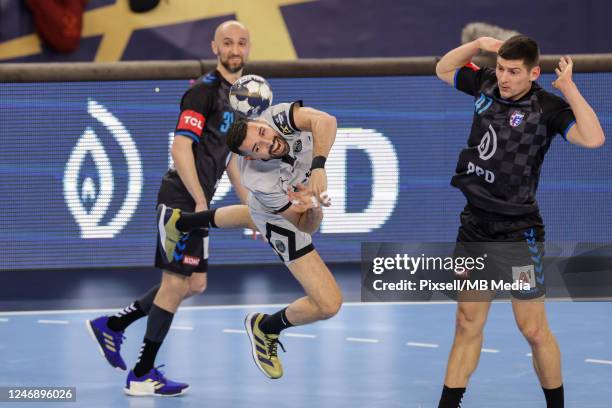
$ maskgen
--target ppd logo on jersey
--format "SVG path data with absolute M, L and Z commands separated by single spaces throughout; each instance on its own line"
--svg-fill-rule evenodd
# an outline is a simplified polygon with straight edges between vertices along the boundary
M 120 207 L 116 214 L 105 223 L 102 222 L 107 214 L 116 193 L 115 182 L 111 161 L 96 131 L 91 127 L 87 127 L 72 151 L 65 167 L 63 182 L 64 200 L 81 231 L 81 238 L 87 239 L 96 238 L 112 238 L 122 231 L 133 215 L 138 205 L 141 196 L 143 185 L 142 165 L 138 150 L 128 130 L 117 118 L 102 105 L 92 99 L 87 102 L 87 111 L 90 116 L 102 125 L 119 146 L 126 164 L 128 176 L 127 191 Z M 81 177 L 82 168 L 90 156 L 97 171 L 97 178 L 89 176 Z
M 486 161 L 493 157 L 497 149 L 497 135 L 491 124 L 483 137 L 478 147 L 479 158 L 484 161 Z M 467 174 L 474 174 L 480 177 L 484 177 L 485 181 L 492 184 L 495 180 L 495 176 L 493 172 L 477 165 L 470 161 L 468 164 Z

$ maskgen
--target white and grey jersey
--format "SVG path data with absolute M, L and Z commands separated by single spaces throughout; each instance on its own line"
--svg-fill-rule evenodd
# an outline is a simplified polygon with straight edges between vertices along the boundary
M 273 105 L 258 118 L 264 120 L 288 142 L 290 149 L 287 155 L 280 159 L 274 159 L 266 161 L 258 160 L 247 160 L 240 156 L 239 165 L 242 183 L 250 192 L 248 203 L 250 208 L 275 214 L 283 211 L 291 205 L 287 196 L 287 192 L 290 187 L 295 187 L 298 183 L 307 184 L 309 177 L 313 151 L 313 140 L 311 132 L 300 131 L 294 123 L 292 109 L 294 104 L 302 105 L 302 101 Z

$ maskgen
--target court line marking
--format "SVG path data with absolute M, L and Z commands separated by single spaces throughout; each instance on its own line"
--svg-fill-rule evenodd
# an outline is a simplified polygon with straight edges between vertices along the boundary
M 42 310 L 0 312 L 0 316 L 38 315 L 59 314 L 74 314 L 115 313 L 122 308 L 120 307 L 114 308 L 78 309 Z M 366 307 L 389 306 L 408 306 L 431 305 L 457 305 L 455 301 L 450 300 L 448 301 L 410 302 L 347 302 L 343 303 L 342 307 Z M 279 308 L 286 307 L 288 303 L 280 304 L 259 304 L 237 305 L 212 305 L 190 306 L 180 307 L 180 310 L 221 310 L 244 309 L 271 308 Z M 549 300 L 549 302 L 559 303 L 566 302 L 573 302 L 572 298 L 557 298 Z M 494 302 L 502 304 L 507 303 L 512 303 L 508 300 L 499 300 Z
M 4 318 L 0 318 L 0 322 L 8 322 L 9 320 L 10 319 Z
M 354 342 L 371 343 L 379 343 L 380 341 L 379 339 L 365 338 L 348 337 L 347 336 L 346 341 Z
M 316 338 L 317 336 L 318 335 L 311 334 L 293 333 L 285 333 L 287 334 L 283 334 L 287 337 L 306 338 Z
M 69 324 L 69 321 L 63 320 L 47 320 L 41 319 L 36 321 L 40 324 L 60 324 L 65 325 Z
M 501 351 L 498 349 L 482 348 L 481 351 L 483 353 L 498 353 Z
M 407 341 L 406 346 L 416 347 L 429 348 L 437 348 L 441 346 L 439 344 L 431 343 L 412 342 L 408 342 Z
M 586 363 L 603 364 L 612 365 L 612 360 L 608 360 L 594 359 L 588 358 L 584 360 Z
M 182 330 L 189 331 L 193 330 L 193 327 L 189 326 L 182 326 L 178 325 L 180 326 L 171 326 L 170 329 L 178 330 Z
M 246 330 L 242 329 L 223 329 L 223 332 L 226 333 L 244 334 L 246 334 Z
M 533 356 L 532 353 L 526 353 L 525 356 L 528 357 L 532 357 Z

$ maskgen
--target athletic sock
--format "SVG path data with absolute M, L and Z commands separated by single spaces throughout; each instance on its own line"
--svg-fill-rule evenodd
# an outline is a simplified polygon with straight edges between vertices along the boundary
M 564 395 L 563 384 L 560 387 L 552 389 L 547 389 L 542 387 L 546 400 L 547 404 L 547 408 L 564 408 Z
M 216 209 L 212 209 L 199 212 L 183 212 L 179 219 L 176 223 L 176 227 L 179 231 L 188 232 L 195 229 L 200 228 L 207 228 L 209 227 L 218 228 L 214 221 Z
M 107 324 L 108 328 L 114 331 L 123 331 L 131 324 L 135 321 L 145 316 L 146 314 L 142 309 L 137 300 L 113 316 L 109 316 Z
M 260 322 L 259 326 L 261 330 L 265 333 L 270 334 L 280 334 L 281 331 L 294 325 L 287 319 L 286 313 L 287 307 L 273 314 L 267 316 Z
M 438 408 L 460 408 L 462 399 L 465 392 L 467 388 L 451 388 L 444 385 L 441 397 Z
M 148 315 L 150 311 L 154 301 L 156 295 L 159 289 L 161 284 L 157 284 L 157 285 L 153 287 L 139 299 L 136 302 L 140 308 L 144 313 Z
M 174 314 L 167 311 L 153 304 L 149 313 L 146 332 L 138 361 L 134 367 L 134 373 L 137 377 L 141 377 L 150 371 L 154 366 L 156 356 L 169 330 Z

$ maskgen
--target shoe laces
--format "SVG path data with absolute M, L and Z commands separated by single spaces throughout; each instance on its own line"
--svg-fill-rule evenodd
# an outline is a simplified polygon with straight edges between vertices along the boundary
M 166 379 L 162 371 L 158 370 L 161 368 L 165 366 L 165 364 L 162 364 L 152 369 L 155 380 L 159 381 L 161 383 L 166 383 Z
M 114 338 L 114 340 L 117 346 L 120 346 L 126 338 L 123 334 L 122 332 L 121 334 L 120 334 Z
M 278 353 L 278 352 L 277 348 L 279 344 L 281 348 L 285 353 L 286 351 L 283 345 L 280 341 L 278 337 L 273 337 L 267 334 L 264 334 L 267 346 L 267 352 L 270 357 L 277 357 Z
M 123 331 L 116 331 L 109 329 L 108 329 L 113 339 L 115 346 L 120 346 L 126 338 Z

